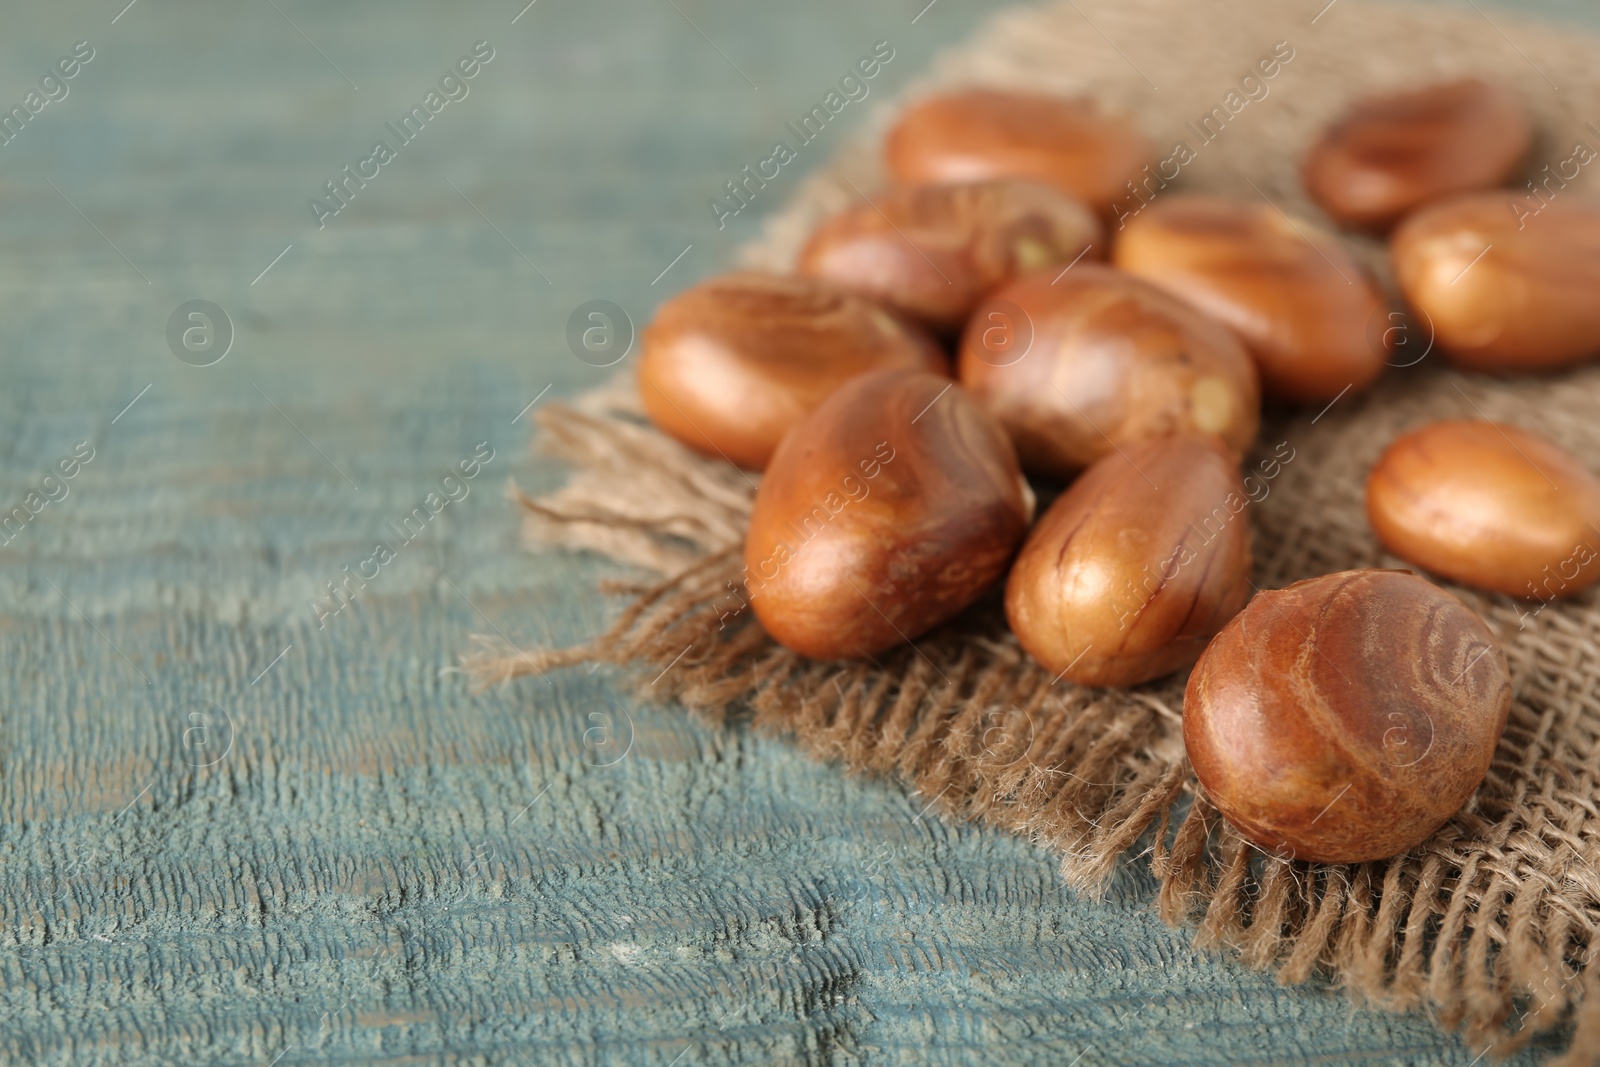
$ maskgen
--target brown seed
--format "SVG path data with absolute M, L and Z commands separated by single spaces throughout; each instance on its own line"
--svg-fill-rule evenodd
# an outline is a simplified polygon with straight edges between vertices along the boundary
M 763 469 L 786 431 L 848 379 L 873 369 L 918 369 L 947 374 L 949 363 L 927 332 L 866 298 L 820 280 L 751 271 L 729 274 L 697 285 L 663 304 L 644 333 L 638 377 L 642 402 L 653 423 L 688 447 L 750 469 Z
M 1153 202 L 1132 219 L 1118 237 L 1113 252 L 1113 263 L 1170 291 L 1227 324 L 1238 333 L 1257 362 L 1265 394 L 1299 402 L 1321 402 L 1370 383 L 1381 372 L 1387 352 L 1367 339 L 1369 322 L 1384 306 L 1383 298 L 1365 271 L 1334 235 L 1307 222 L 1291 220 L 1271 205 L 1197 196 L 1173 196 Z
M 1600 207 L 1570 192 L 1550 201 L 1534 214 L 1526 196 L 1499 191 L 1464 195 L 1429 206 L 1406 219 L 1393 234 L 1391 251 L 1396 277 L 1407 300 L 1430 320 L 1439 347 L 1457 365 L 1478 370 L 1537 370 L 1566 366 L 1591 357 L 1600 347 L 1600 229 Z
M 1078 684 L 1125 686 L 1156 678 L 1193 663 L 1214 634 L 1250 600 L 1250 525 L 1242 513 L 1249 501 L 1234 458 L 1205 436 L 1183 435 L 1137 444 L 1103 457 L 1057 499 L 1030 534 L 1012 569 L 1006 592 L 1007 619 L 1023 647 L 1048 670 Z
M 1104 217 L 1109 217 L 1112 203 L 1124 194 L 1125 184 L 1154 156 L 1149 143 L 1128 120 L 1101 112 L 1091 99 L 985 89 L 972 89 L 925 99 L 905 112 L 886 137 L 886 160 L 893 178 L 904 183 L 961 182 L 1008 176 L 1030 178 L 1055 186 L 1080 199 Z
M 1456 193 L 1505 184 L 1528 151 L 1533 133 L 1526 113 L 1512 93 L 1477 79 L 1470 78 L 1374 96 L 1359 101 L 1314 143 L 1303 162 L 1303 177 L 1310 196 L 1338 223 L 1362 229 L 1384 232 L 1405 214 L 1433 200 Z
M 1081 254 L 1103 259 L 1105 246 L 1100 221 L 1082 203 L 1050 186 L 1019 179 L 996 179 L 987 181 L 898 187 L 827 220 L 813 233 L 798 261 L 800 273 L 825 278 L 860 292 L 941 330 L 958 330 L 979 300 L 1017 275 L 1051 264 L 1066 264 Z
M 638 391 L 652 422 L 694 450 L 755 470 L 763 469 L 786 432 L 849 379 L 873 370 L 920 370 L 949 375 L 949 362 L 927 331 L 859 294 L 817 278 L 744 270 L 699 284 L 664 303 L 643 333 L 643 352 L 638 369 Z
M 965 331 L 959 359 L 959 379 L 1007 428 L 1027 469 L 1064 478 L 1123 445 L 1185 431 L 1215 434 L 1241 454 L 1256 437 L 1260 401 L 1256 372 L 1244 348 L 1226 328 L 1153 286 L 1120 271 L 1084 261 L 1063 274 L 1051 269 L 1024 277 L 1001 290 L 979 306 Z
M 1506 657 L 1485 623 L 1462 602 L 1419 577 L 1400 571 L 1358 570 L 1335 573 L 1259 594 L 1209 645 L 1189 678 L 1183 710 L 1183 736 L 1190 761 L 1210 800 L 1246 838 L 1289 860 L 1350 863 L 1389 858 L 1423 842 L 1458 810 L 1483 781 L 1508 715 L 1511 689 Z
M 1536 434 L 1511 425 L 1473 420 L 1434 423 L 1397 438 L 1376 464 L 1367 482 L 1367 512 L 1373 528 L 1389 551 L 1430 571 L 1468 585 L 1541 601 L 1578 593 L 1600 578 L 1600 482 L 1574 455 Z
M 761 481 L 745 545 L 745 579 L 755 613 L 769 635 L 793 651 L 820 660 L 864 657 L 915 638 L 960 612 L 1001 577 L 1032 517 L 1033 500 L 1003 429 L 953 382 L 921 372 L 878 371 L 850 381 L 786 435 Z

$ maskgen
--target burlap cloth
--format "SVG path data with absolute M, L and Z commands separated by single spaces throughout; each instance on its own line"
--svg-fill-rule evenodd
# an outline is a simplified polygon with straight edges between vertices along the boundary
M 1184 675 L 1129 690 L 1090 690 L 1059 683 L 1020 652 L 993 597 L 923 640 L 863 664 L 808 663 L 772 643 L 742 604 L 738 557 L 756 478 L 693 455 L 647 426 L 627 378 L 541 415 L 540 446 L 573 464 L 569 484 L 542 499 L 522 498 L 527 543 L 587 550 L 658 573 L 660 584 L 611 587 L 630 598 L 614 630 L 581 649 L 541 651 L 486 647 L 470 664 L 484 682 L 596 659 L 632 668 L 654 701 L 671 698 L 707 716 L 743 715 L 852 770 L 894 774 L 954 818 L 981 819 L 1027 836 L 1059 855 L 1065 879 L 1092 894 L 1130 850 L 1160 879 L 1159 907 L 1171 922 L 1197 922 L 1199 943 L 1224 946 L 1289 983 L 1328 973 L 1360 999 L 1392 1009 L 1426 1008 L 1441 1023 L 1508 1050 L 1551 1027 L 1570 1027 L 1565 1065 L 1600 1060 L 1600 846 L 1600 698 L 1600 616 L 1593 593 L 1545 607 L 1449 586 L 1486 616 L 1509 655 L 1516 695 L 1495 762 L 1477 796 L 1429 842 L 1391 861 L 1345 866 L 1289 863 L 1245 845 L 1210 806 L 1186 764 L 1179 727 Z M 1200 142 L 1190 128 L 1281 40 L 1295 49 L 1263 99 L 1249 102 L 1181 174 L 1180 189 L 1268 197 L 1288 211 L 1317 215 L 1301 191 L 1296 164 L 1307 141 L 1354 94 L 1380 87 L 1474 72 L 1518 90 L 1540 127 L 1528 174 L 1570 158 L 1578 141 L 1600 149 L 1599 41 L 1575 31 L 1474 12 L 1324 0 L 1080 0 L 1004 11 L 908 92 L 975 81 L 1091 95 L 1133 116 L 1167 155 L 1174 141 Z M 1434 354 L 1319 412 L 1268 412 L 1258 450 L 1263 457 L 1284 441 L 1295 453 L 1265 499 L 1247 510 L 1255 532 L 1255 584 L 1266 589 L 1339 569 L 1404 565 L 1382 552 L 1363 515 L 1363 479 L 1381 449 L 1401 431 L 1442 417 L 1492 417 L 1544 432 L 1600 471 L 1600 369 L 1509 380 L 1450 372 Z M 782 270 L 817 219 L 847 204 L 882 181 L 877 144 L 894 108 L 881 105 L 867 130 L 773 215 L 743 261 Z M 1558 196 L 1589 195 L 1588 171 Z M 1380 245 L 1351 242 L 1381 270 Z M 1427 340 L 1413 334 L 1408 363 Z

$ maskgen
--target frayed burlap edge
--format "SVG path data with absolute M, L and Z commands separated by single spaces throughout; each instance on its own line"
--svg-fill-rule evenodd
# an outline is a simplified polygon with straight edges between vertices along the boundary
M 656 582 L 610 584 L 628 603 L 610 631 L 576 649 L 526 650 L 488 641 L 465 664 L 482 684 L 579 663 L 607 662 L 631 671 L 653 700 L 674 699 L 710 722 L 740 714 L 851 770 L 896 776 L 951 818 L 978 819 L 1028 837 L 1059 855 L 1064 878 L 1083 893 L 1100 892 L 1121 858 L 1137 847 L 1159 882 L 1159 909 L 1168 922 L 1196 922 L 1199 944 L 1225 947 L 1290 984 L 1326 972 L 1364 1002 L 1392 1010 L 1421 1009 L 1503 1054 L 1560 1025 L 1571 1029 L 1563 1067 L 1599 1062 L 1600 849 L 1600 618 L 1591 595 L 1541 608 L 1451 587 L 1481 611 L 1506 644 L 1517 693 L 1505 737 L 1483 788 L 1431 841 L 1389 862 L 1342 866 L 1289 863 L 1249 847 L 1217 814 L 1190 773 L 1179 735 L 1182 676 L 1126 691 L 1082 689 L 1052 678 L 1021 652 L 992 600 L 912 645 L 860 664 L 815 664 L 781 649 L 759 628 L 741 595 L 740 545 L 758 477 L 697 456 L 654 431 L 643 418 L 628 374 L 568 405 L 550 405 L 538 415 L 540 447 L 574 467 L 565 487 L 537 498 L 520 494 L 526 544 L 593 551 L 662 576 Z M 1498 18 L 1499 28 L 1440 10 L 1379 7 L 1343 0 L 1338 21 L 1297 22 L 1297 56 L 1258 115 L 1183 177 L 1186 188 L 1250 195 L 1241 182 L 1304 212 L 1292 166 L 1307 133 L 1364 86 L 1471 70 L 1522 88 L 1551 146 L 1577 139 L 1586 106 L 1600 115 L 1600 81 L 1586 72 L 1593 41 Z M 1347 567 L 1398 564 L 1375 545 L 1360 509 L 1363 476 L 1382 446 L 1407 427 L 1438 418 L 1487 415 L 1540 429 L 1600 468 L 1600 373 L 1590 369 L 1560 378 L 1497 382 L 1455 374 L 1424 362 L 1325 412 L 1268 418 L 1262 455 L 1282 441 L 1299 457 L 1251 514 L 1257 544 L 1256 583 L 1264 588 Z M 1158 0 L 1104 4 L 1079 3 L 1006 12 L 971 46 L 942 60 L 931 83 L 980 80 L 1091 92 L 1135 116 L 1159 139 L 1173 118 L 1129 58 L 1107 53 L 1100 32 L 1163 55 L 1162 81 L 1188 104 L 1221 93 L 1272 40 L 1288 39 L 1282 7 L 1263 0 L 1172 8 Z M 750 264 L 783 269 L 809 226 L 852 194 L 842 176 L 868 187 L 880 180 L 872 145 L 886 110 L 830 170 L 809 180 L 743 257 Z M 1540 57 L 1536 69 L 1506 47 L 1503 29 Z M 1541 95 L 1552 77 L 1568 86 L 1564 99 Z M 1410 43 L 1424 38 L 1435 48 L 1419 57 Z M 1377 264 L 1374 245 L 1353 243 Z

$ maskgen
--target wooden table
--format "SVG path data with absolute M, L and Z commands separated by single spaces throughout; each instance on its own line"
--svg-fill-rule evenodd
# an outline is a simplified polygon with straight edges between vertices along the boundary
M 0 103 L 17 105 L 79 40 L 93 51 L 0 149 L 0 404 L 3 408 L 0 658 L 0 1062 L 78 1065 L 374 1063 L 547 1064 L 875 1063 L 1464 1064 L 1482 1061 L 1422 1018 L 1356 1012 L 1326 988 L 1284 989 L 1158 922 L 1146 877 L 1128 870 L 1101 904 L 1062 891 L 1049 856 L 1008 835 L 941 823 L 895 786 L 849 780 L 767 738 L 696 728 L 672 708 L 628 702 L 605 673 L 574 671 L 475 696 L 452 665 L 473 630 L 556 644 L 593 634 L 611 610 L 591 593 L 598 561 L 519 552 L 505 480 L 547 489 L 561 472 L 529 455 L 529 407 L 580 391 L 611 372 L 575 359 L 564 338 L 570 313 L 588 300 L 614 300 L 641 326 L 662 297 L 721 268 L 761 223 L 753 209 L 718 230 L 704 202 L 879 39 L 896 48 L 865 107 L 886 100 L 982 14 L 966 0 L 762 6 L 719 0 L 573 0 L 350 3 L 73 0 L 0 13 Z M 408 142 L 389 129 L 482 40 L 478 63 Z M 753 206 L 768 210 L 861 119 L 859 106 Z M 351 573 L 348 603 L 327 593 Z

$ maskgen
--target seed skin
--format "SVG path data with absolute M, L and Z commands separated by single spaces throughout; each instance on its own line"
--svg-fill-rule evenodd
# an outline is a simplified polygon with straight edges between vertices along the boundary
M 1453 420 L 1426 425 L 1397 438 L 1374 465 L 1367 482 L 1366 507 L 1370 523 L 1385 547 L 1396 555 L 1435 574 L 1469 585 L 1518 597 L 1543 600 L 1575 595 L 1600 579 L 1600 482 L 1574 455 L 1540 435 L 1513 425 L 1477 420 Z
M 1481 619 L 1457 598 L 1407 571 L 1359 570 L 1331 574 L 1260 594 L 1216 636 L 1190 675 L 1183 710 L 1183 736 L 1190 761 L 1210 800 L 1247 839 L 1284 858 L 1350 864 L 1395 856 L 1426 840 L 1466 802 L 1487 773 L 1509 711 L 1511 683 L 1504 651 Z
M 1600 353 L 1600 258 L 1600 208 L 1573 189 L 1548 202 L 1534 215 L 1524 195 L 1502 191 L 1468 194 L 1435 203 L 1408 217 L 1392 234 L 1391 256 L 1397 281 L 1407 300 L 1430 326 L 1443 354 L 1461 368 L 1486 371 L 1537 372 L 1575 365 Z
M 638 377 L 641 400 L 652 422 L 664 432 L 703 455 L 723 458 L 747 470 L 763 470 L 785 432 L 851 377 L 876 369 L 921 369 L 948 375 L 948 360 L 928 332 L 866 298 L 817 279 L 750 271 L 715 277 L 665 302 L 644 332 Z
M 1046 511 L 1022 548 L 1007 584 L 1006 615 L 1020 643 L 1047 670 L 1082 685 L 1128 686 L 1160 677 L 1193 663 L 1216 632 L 1243 607 L 1250 597 L 1251 543 L 1245 489 L 1232 454 L 1207 435 L 1186 434 L 1145 442 L 1106 456 L 1088 470 Z
M 907 184 L 968 181 L 999 177 L 1029 178 L 1052 185 L 1088 204 L 1100 217 L 1110 219 L 1114 203 L 1128 194 L 1127 183 L 1139 177 L 1142 166 L 1156 161 L 1151 144 L 1126 118 L 1103 112 L 1092 99 L 974 88 L 927 98 L 905 111 L 885 138 L 885 160 L 894 180 Z
M 912 641 L 967 607 L 1002 577 L 1032 519 L 1033 498 L 1002 427 L 954 382 L 922 371 L 879 371 L 852 380 L 792 429 L 777 450 L 758 490 L 745 545 L 746 582 L 754 612 L 771 637 L 795 652 L 820 660 L 857 659 Z
M 1243 346 L 1226 328 L 1149 283 L 1101 264 L 1079 263 L 1064 275 L 1050 269 L 1021 278 L 980 304 L 964 334 L 958 362 L 959 380 L 1006 425 L 1026 469 L 1053 478 L 1067 478 L 1115 449 L 1153 438 L 1193 431 L 1213 433 L 1240 455 L 1253 443 L 1259 424 L 1260 390 L 1255 368 Z M 995 338 L 1029 337 L 1026 352 L 997 348 Z
M 827 279 L 877 300 L 942 333 L 958 331 L 980 299 L 1021 274 L 1055 264 L 1063 266 L 1077 259 L 1105 259 L 1106 245 L 1100 220 L 1080 201 L 1051 186 L 1024 179 L 1002 178 L 981 181 L 896 187 L 825 221 L 811 234 L 796 267 L 803 274 Z
M 1374 281 L 1336 235 L 1308 221 L 1288 218 L 1270 204 L 1207 196 L 1175 195 L 1154 201 L 1130 221 L 1117 237 L 1112 263 L 1163 288 L 1226 324 L 1242 339 L 1257 364 L 1265 395 L 1303 404 L 1326 403 L 1346 391 L 1359 391 L 1373 382 L 1382 371 L 1389 352 L 1369 337 L 1369 324 L 1386 309 L 1384 300 Z
M 1323 133 L 1308 151 L 1301 170 L 1308 193 L 1337 223 L 1356 229 L 1383 234 L 1408 213 L 1445 196 L 1502 185 L 1511 179 L 1532 144 L 1532 126 L 1519 100 L 1505 89 L 1473 77 L 1372 96 L 1358 101 Z

